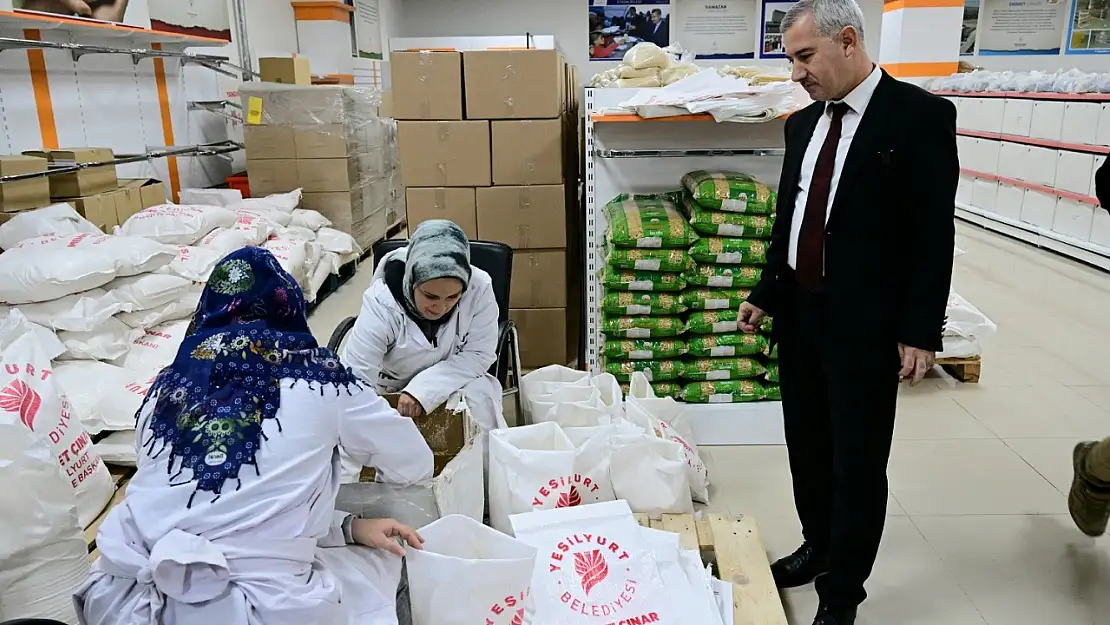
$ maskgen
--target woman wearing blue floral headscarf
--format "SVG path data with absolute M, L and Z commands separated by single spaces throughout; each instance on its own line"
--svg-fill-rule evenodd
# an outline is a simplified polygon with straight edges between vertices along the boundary
M 96 538 L 100 557 L 76 599 L 80 621 L 88 625 L 303 625 L 309 623 L 396 623 L 395 596 L 403 553 L 397 537 L 419 548 L 421 540 L 414 530 L 388 519 L 358 519 L 333 509 L 339 486 L 339 447 L 377 469 L 381 480 L 407 485 L 432 476 L 433 455 L 415 426 L 353 377 L 330 350 L 319 347 L 308 329 L 302 291 L 267 250 L 246 247 L 220 261 L 207 284 L 189 332 L 173 363 L 160 373 L 138 415 L 139 463 L 123 502 L 109 513 Z

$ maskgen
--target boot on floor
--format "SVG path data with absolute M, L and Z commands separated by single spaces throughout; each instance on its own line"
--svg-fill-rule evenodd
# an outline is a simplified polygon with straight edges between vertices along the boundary
M 1088 536 L 1097 537 L 1105 534 L 1110 516 L 1110 485 L 1089 474 L 1089 460 L 1097 445 L 1106 445 L 1107 441 L 1102 442 L 1082 442 L 1076 445 L 1073 452 L 1073 480 L 1068 499 L 1069 511 L 1078 529 Z

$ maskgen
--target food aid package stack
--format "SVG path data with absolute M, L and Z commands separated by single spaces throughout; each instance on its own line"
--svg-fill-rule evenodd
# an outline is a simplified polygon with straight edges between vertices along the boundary
M 581 506 L 615 499 L 609 474 L 611 456 L 608 441 L 576 448 L 557 423 L 546 422 L 525 426 L 491 431 L 489 435 L 489 499 L 490 525 L 500 531 L 510 533 L 509 515 L 535 510 Z
M 693 229 L 703 236 L 689 249 L 693 265 L 684 276 L 690 285 L 681 297 L 689 310 L 685 326 L 688 333 L 688 358 L 684 364 L 681 400 L 698 403 L 727 403 L 756 401 L 764 398 L 764 388 L 757 379 L 765 374 L 766 368 L 761 358 L 769 342 L 761 335 L 746 335 L 737 326 L 738 310 L 760 279 L 773 226 L 777 194 L 766 185 L 743 173 L 728 171 L 695 171 L 683 176 L 684 195 L 682 204 Z
M 54 453 L 53 465 L 71 489 L 70 499 L 76 506 L 78 519 L 82 527 L 88 526 L 101 512 L 114 492 L 112 479 L 92 444 L 90 436 L 75 416 L 69 400 L 60 388 L 51 363 L 38 338 L 20 311 L 11 311 L 0 324 L 0 358 L 3 362 L 3 375 L 0 379 L 0 423 L 20 425 L 29 429 L 39 438 L 49 442 Z
M 690 591 L 690 584 L 668 584 L 674 571 L 670 552 L 657 557 L 653 543 L 636 522 L 626 501 L 614 501 L 587 506 L 539 511 L 515 515 L 511 519 L 514 536 L 537 550 L 530 592 L 523 621 L 535 625 L 604 625 L 614 623 L 636 623 L 666 625 L 687 625 L 691 615 L 699 613 L 696 594 Z M 660 565 L 662 559 L 668 574 L 666 580 Z
M 676 443 L 681 447 L 685 459 L 687 479 L 693 499 L 698 502 L 709 503 L 709 494 L 708 490 L 710 482 L 707 465 L 700 457 L 696 441 L 686 415 L 686 406 L 672 398 L 655 396 L 645 378 L 640 374 L 636 374 L 632 379 L 630 391 L 625 404 L 626 421 L 662 439 Z
M 412 610 L 412 625 L 470 625 L 483 623 L 497 625 L 518 625 L 522 623 L 536 558 L 536 548 L 464 516 L 449 515 L 421 528 L 420 533 L 424 541 L 423 550 L 408 548 L 406 553 L 409 594 Z
M 682 357 L 687 351 L 681 314 L 688 309 L 680 298 L 686 282 L 683 272 L 690 268 L 690 259 L 687 249 L 699 239 L 674 202 L 675 196 L 666 194 L 652 196 L 622 194 L 609 201 L 604 210 L 608 226 L 602 252 L 605 257 L 603 275 L 602 332 L 605 336 L 602 369 L 626 384 L 634 371 L 643 371 L 661 394 L 674 395 L 678 393 Z

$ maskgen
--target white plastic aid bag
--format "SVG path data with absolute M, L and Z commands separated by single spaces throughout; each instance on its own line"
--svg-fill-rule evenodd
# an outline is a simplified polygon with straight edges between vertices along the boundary
M 692 514 L 694 510 L 686 469 L 686 459 L 680 444 L 643 433 L 631 435 L 619 435 L 611 437 L 610 474 L 615 498 L 626 500 L 634 512 L 656 515 L 664 513 Z
M 175 253 L 173 248 L 142 237 L 133 237 L 83 233 L 78 235 L 42 237 L 21 242 L 15 249 L 43 247 L 53 250 L 60 248 L 85 249 L 109 258 L 115 263 L 117 276 L 131 276 L 154 271 L 168 264 L 173 260 Z
M 217 264 L 225 256 L 216 251 L 194 246 L 177 246 L 178 255 L 168 265 L 157 271 L 163 273 L 179 276 L 197 282 L 206 282 Z
M 134 340 L 122 362 L 122 366 L 126 369 L 140 373 L 149 372 L 156 372 L 172 363 L 184 338 L 190 322 L 185 320 L 161 325 L 146 330 L 144 334 Z
M 146 394 L 157 375 L 157 371 L 142 374 L 106 363 L 95 361 L 72 361 L 59 363 L 54 370 L 58 385 L 71 401 L 73 410 L 89 433 L 95 435 L 105 431 L 134 430 L 136 422 L 136 415 Z
M 113 317 L 92 330 L 84 332 L 63 331 L 58 333 L 58 337 L 66 347 L 67 353 L 58 358 L 62 360 L 114 360 L 123 356 L 128 352 L 132 342 L 142 335 L 142 330 L 131 328 L 118 319 Z
M 302 189 L 297 189 L 291 192 L 279 194 L 274 194 L 261 198 L 250 198 L 242 200 L 235 208 L 245 210 L 279 210 L 285 212 L 290 213 L 299 206 L 302 196 Z
M 706 591 L 708 587 L 698 588 L 691 582 L 684 566 L 680 535 L 673 532 L 640 527 L 641 534 L 652 550 L 671 605 L 680 608 L 686 623 L 705 625 L 719 625 L 719 620 L 715 621 L 714 617 L 717 610 L 715 602 Z
M 409 593 L 412 610 L 412 625 L 521 625 L 536 557 L 535 548 L 462 515 L 448 515 L 419 529 L 425 545 L 422 550 L 408 548 L 406 553 Z
M 563 428 L 564 433 L 577 450 L 589 441 L 597 437 L 603 437 L 608 441 L 611 437 L 621 435 L 643 435 L 643 429 L 623 421 L 614 421 L 613 423 L 592 427 L 569 427 Z
M 102 288 L 97 288 L 46 302 L 17 305 L 20 312 L 32 322 L 54 330 L 87 331 L 94 328 L 121 311 L 130 310 L 130 306 L 120 301 Z M 6 316 L 11 307 L 0 306 L 0 315 Z
M 331 226 L 332 222 L 316 210 L 295 209 L 292 213 L 291 226 L 302 227 L 316 232 L 323 228 Z
M 0 526 L 6 529 L 0 536 L 0 586 L 3 590 L 0 602 L 0 622 L 23 618 L 53 619 L 65 623 L 77 623 L 72 597 L 89 575 L 88 547 L 84 539 L 72 487 L 59 471 L 57 454 L 49 441 L 31 431 L 12 414 L 0 410 L 0 480 Z
M 179 299 L 194 287 L 191 281 L 177 276 L 153 273 L 123 278 L 117 278 L 103 287 L 118 301 L 130 307 L 127 312 L 148 310 Z
M 709 503 L 708 487 L 710 483 L 707 466 L 701 458 L 692 435 L 692 431 L 686 419 L 684 405 L 671 398 L 635 398 L 630 393 L 625 405 L 625 416 L 627 420 L 660 438 L 675 442 L 682 446 L 687 463 L 687 474 L 693 499 L 702 503 Z M 632 383 L 636 384 L 637 373 L 633 375 Z
M 103 234 L 98 228 L 83 217 L 68 203 L 59 203 L 42 208 L 14 214 L 9 221 L 0 226 L 0 249 L 11 249 L 24 240 L 50 235 L 63 236 L 85 233 L 94 234 Z
M 190 288 L 173 301 L 145 310 L 118 314 L 117 318 L 131 328 L 142 329 L 148 329 L 166 323 L 192 318 L 198 307 L 200 298 L 203 292 L 203 286 L 190 284 Z
M 679 562 L 692 591 L 692 600 L 691 609 L 696 616 L 690 620 L 708 625 L 723 625 L 721 613 L 719 609 L 714 591 L 712 574 L 708 568 L 702 561 L 699 549 L 681 549 Z
M 480 523 L 484 520 L 486 499 L 485 470 L 485 449 L 483 438 L 475 438 L 466 444 L 462 450 L 446 464 L 440 474 L 434 477 L 432 483 L 433 494 L 440 514 L 444 516 L 451 514 L 462 515 Z
M 58 248 L 34 246 L 8 250 L 0 254 L 0 302 L 14 305 L 49 301 L 102 286 L 118 276 L 118 265 L 113 259 L 94 250 L 83 248 Z
M 611 416 L 615 419 L 622 417 L 624 412 L 622 391 L 619 383 L 614 375 L 607 373 L 603 373 L 590 379 L 591 385 L 599 390 L 600 394 L 600 399 L 602 403 Z
M 532 510 L 579 506 L 614 499 L 608 473 L 608 446 L 592 446 L 579 453 L 556 423 L 549 422 L 532 425 L 491 431 L 489 435 L 489 504 L 491 525 L 500 531 L 510 532 L 508 516 Z
M 60 392 L 49 361 L 25 318 L 14 310 L 0 325 L 0 359 L 3 365 L 0 375 L 0 424 L 23 424 L 41 438 L 51 443 L 55 457 L 55 464 L 75 495 L 80 527 L 86 527 L 98 516 L 115 491 L 110 475 L 93 448 L 89 435 L 74 416 L 69 400 Z
M 317 240 L 323 247 L 326 252 L 332 252 L 342 255 L 357 254 L 361 252 L 361 248 L 352 235 L 325 226 L 317 231 Z
M 230 228 L 236 223 L 237 217 L 235 212 L 227 208 L 218 206 L 164 204 L 145 209 L 131 217 L 119 228 L 119 234 L 145 237 L 165 244 L 184 245 L 192 245 L 217 228 Z
M 602 402 L 599 390 L 591 386 L 566 386 L 549 395 L 538 396 L 532 400 L 532 417 L 535 423 L 550 421 L 557 423 L 562 427 L 591 427 L 609 423 L 612 419 L 611 414 Z
M 627 503 L 622 500 L 586 506 L 531 512 L 510 517 L 514 536 L 537 549 L 526 621 L 534 625 L 606 625 L 618 623 L 632 623 L 668 625 L 688 625 L 681 607 L 671 603 L 652 550 L 646 543 Z
M 657 398 L 654 390 L 646 376 L 641 372 L 634 372 L 630 380 L 629 391 L 625 400 L 636 399 L 652 399 Z
M 526 406 L 531 410 L 531 404 L 533 397 L 550 394 L 563 385 L 589 386 L 589 376 L 587 372 L 575 370 L 561 365 L 549 365 L 533 371 L 522 377 L 521 384 L 522 397 Z

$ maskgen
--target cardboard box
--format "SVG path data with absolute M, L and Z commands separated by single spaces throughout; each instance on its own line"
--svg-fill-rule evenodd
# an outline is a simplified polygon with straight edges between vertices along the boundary
M 247 160 L 247 167 L 248 179 L 252 195 L 259 197 L 277 193 L 286 193 L 299 188 L 297 173 L 297 161 L 293 159 L 274 159 L 270 160 Z
M 43 177 L 0 184 L 0 211 L 13 212 L 47 206 L 51 203 L 50 183 L 48 177 Z M 0 176 L 19 175 L 46 171 L 48 166 L 47 158 L 19 155 L 1 155 L 0 160 Z
M 562 184 L 564 180 L 564 156 L 563 121 L 559 119 L 545 120 L 497 121 L 491 122 L 492 166 L 492 177 L 494 185 L 523 185 Z
M 312 126 L 322 124 L 346 123 L 354 119 L 362 119 L 372 116 L 376 108 L 371 104 L 372 100 L 365 95 L 365 90 L 356 90 L 343 85 L 290 85 L 256 82 L 250 82 L 239 85 L 240 100 L 249 125 Z
M 478 239 L 475 192 L 474 188 L 440 188 L 410 188 L 406 190 L 407 220 L 410 231 L 423 222 L 434 219 L 446 219 L 458 225 L 470 239 Z
M 129 187 L 122 185 L 115 194 L 115 220 L 117 224 L 122 225 L 127 219 L 141 211 L 145 208 L 142 202 L 142 188 L 135 186 Z
M 79 214 L 105 232 L 109 233 L 113 227 L 119 225 L 117 214 L 117 203 L 126 203 L 127 199 L 124 193 L 118 190 L 107 192 L 85 197 L 72 198 L 64 200 L 71 204 Z
M 490 124 L 485 121 L 398 121 L 398 140 L 401 176 L 407 186 L 418 187 L 478 187 L 491 185 Z
M 120 188 L 136 188 L 140 190 L 141 204 L 143 209 L 164 204 L 167 202 L 167 191 L 164 183 L 155 179 L 147 178 L 139 179 L 120 179 Z
M 114 190 L 118 187 L 118 183 L 115 164 L 106 166 L 88 168 L 71 173 L 49 176 L 50 193 L 53 198 L 63 198 L 86 197 Z M 105 148 L 73 148 L 23 152 L 26 155 L 49 159 L 51 167 L 64 167 L 79 164 L 113 161 L 115 157 L 111 149 Z
M 521 365 L 526 369 L 537 368 L 553 364 L 568 364 L 570 353 L 567 328 L 567 311 L 561 307 L 551 309 L 510 309 L 509 315 L 517 327 L 520 343 Z
M 468 51 L 463 53 L 464 74 L 466 89 L 466 115 L 468 119 L 531 119 L 558 118 L 564 110 L 565 92 L 564 61 L 556 50 L 495 50 L 491 51 Z
M 294 127 L 287 126 L 245 125 L 244 130 L 244 139 L 247 159 L 287 159 L 296 157 L 296 152 L 294 146 Z
M 567 218 L 563 185 L 540 185 L 536 186 L 513 186 L 480 188 L 475 191 L 479 239 L 504 242 L 515 249 L 564 249 L 567 245 Z
M 567 308 L 567 263 L 566 252 L 562 250 L 515 250 L 513 257 L 512 279 L 509 308 Z
M 332 159 L 296 159 L 297 184 L 305 192 L 315 193 L 348 192 L 353 188 L 358 186 L 359 177 L 353 161 L 345 158 L 336 158 Z
M 348 144 L 346 126 L 342 124 L 329 124 L 311 127 L 297 127 L 293 132 L 292 142 L 295 159 L 319 159 L 346 158 L 350 155 L 351 150 Z
M 309 59 L 305 57 L 264 57 L 259 59 L 259 70 L 262 82 L 299 85 L 312 85 L 312 80 Z
M 390 105 L 392 116 L 399 120 L 463 120 L 463 93 L 462 56 L 457 52 L 392 52 L 390 56 L 391 80 L 391 100 Z

